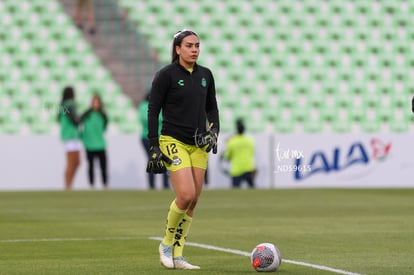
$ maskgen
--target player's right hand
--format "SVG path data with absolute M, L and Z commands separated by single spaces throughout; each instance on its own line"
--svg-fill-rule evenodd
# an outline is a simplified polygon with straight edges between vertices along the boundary
M 162 153 L 159 147 L 160 146 L 153 146 L 151 147 L 150 148 L 150 157 L 147 164 L 146 172 L 149 173 L 154 173 L 156 174 L 165 173 L 166 168 L 165 167 L 164 162 L 171 164 L 172 160 Z

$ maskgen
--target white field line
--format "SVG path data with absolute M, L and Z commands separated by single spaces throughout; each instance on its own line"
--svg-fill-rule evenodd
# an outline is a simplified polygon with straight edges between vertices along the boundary
M 0 240 L 0 243 L 21 243 L 44 242 L 57 242 L 80 241 L 112 241 L 121 240 L 119 241 L 128 240 L 138 240 L 144 238 L 130 237 L 109 237 L 107 238 L 51 238 L 29 239 L 10 239 Z M 329 267 L 325 266 L 302 262 L 293 260 L 283 259 L 282 262 L 297 265 L 309 267 L 315 269 L 323 270 L 328 271 L 334 273 L 348 275 L 362 275 L 362 274 Z M 251 253 L 239 250 L 209 245 L 190 242 L 186 242 L 186 245 L 206 249 L 224 252 L 238 255 L 250 257 Z M 161 241 L 163 239 L 159 237 L 151 237 L 148 239 Z
M 297 261 L 285 259 L 282 259 L 282 262 L 297 265 L 309 267 L 315 269 L 323 270 L 328 271 L 333 273 L 349 275 L 363 275 L 361 274 L 352 272 L 339 269 L 337 269 L 325 266 L 308 263 Z M 185 245 L 197 247 L 205 249 L 220 251 L 228 253 L 246 256 L 250 257 L 251 253 L 239 250 L 232 249 L 219 247 L 210 245 L 196 243 L 190 242 L 186 242 L 186 244 Z M 163 238 L 157 237 L 150 237 L 149 239 L 161 241 L 162 239 Z
M 103 241 L 124 240 L 135 240 L 142 239 L 144 238 L 130 237 L 109 237 L 107 238 L 50 238 L 30 239 L 16 239 L 4 240 L 0 240 L 0 243 L 21 243 L 40 242 L 57 242 L 78 241 Z

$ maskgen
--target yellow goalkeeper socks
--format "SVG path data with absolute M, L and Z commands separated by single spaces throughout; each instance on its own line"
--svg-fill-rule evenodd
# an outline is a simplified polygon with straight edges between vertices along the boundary
M 175 200 L 171 203 L 167 218 L 167 221 L 165 231 L 165 235 L 163 240 L 163 244 L 170 246 L 172 246 L 174 243 L 175 236 L 176 230 L 179 224 L 185 215 L 186 209 L 182 210 L 178 208 L 175 202 Z
M 181 221 L 178 225 L 176 231 L 174 243 L 173 252 L 174 258 L 178 257 L 183 256 L 183 251 L 186 238 L 189 232 L 192 221 L 192 217 L 188 216 L 185 212 L 184 216 Z

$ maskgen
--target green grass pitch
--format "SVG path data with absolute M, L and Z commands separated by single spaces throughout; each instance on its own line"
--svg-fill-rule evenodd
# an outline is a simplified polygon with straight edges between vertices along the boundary
M 303 262 L 361 274 L 414 274 L 414 189 L 401 190 L 397 189 L 375 190 L 316 189 L 312 190 L 205 190 L 200 200 L 188 240 L 190 242 L 250 252 L 257 243 L 271 242 L 277 245 L 281 251 L 284 259 Z M 149 238 L 162 236 L 167 209 L 174 196 L 173 191 L 83 191 L 63 192 L 0 192 L 0 274 L 185 274 L 255 274 L 248 257 L 240 255 L 191 246 L 185 247 L 184 254 L 190 262 L 201 266 L 202 270 L 192 271 L 166 270 L 159 263 L 157 248 L 160 242 Z M 284 262 L 276 274 L 335 274 L 331 272 Z

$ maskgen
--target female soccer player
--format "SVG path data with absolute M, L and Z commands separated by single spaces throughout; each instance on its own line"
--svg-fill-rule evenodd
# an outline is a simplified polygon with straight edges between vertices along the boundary
M 174 35 L 172 50 L 172 63 L 166 66 L 157 72 L 152 83 L 148 114 L 148 125 L 151 156 L 147 168 L 147 172 L 160 173 L 165 166 L 170 174 L 170 179 L 175 195 L 168 212 L 164 238 L 159 247 L 160 261 L 163 266 L 169 269 L 199 269 L 199 266 L 192 265 L 183 258 L 183 247 L 191 225 L 195 207 L 202 191 L 209 152 L 217 153 L 217 140 L 219 129 L 219 116 L 213 75 L 209 69 L 196 63 L 200 52 L 200 42 L 197 34 L 189 30 L 183 30 Z M 158 134 L 158 115 L 162 109 L 163 119 L 162 128 L 160 138 Z
M 82 147 L 79 134 L 78 127 L 79 119 L 76 114 L 75 103 L 74 104 L 75 93 L 73 88 L 69 86 L 64 88 L 62 98 L 59 109 L 58 118 L 60 125 L 60 135 L 63 142 L 66 153 L 65 185 L 65 190 L 70 190 L 72 187 L 72 183 L 78 167 L 80 163 L 80 151 Z
M 108 186 L 107 166 L 106 143 L 104 135 L 105 133 L 108 121 L 107 116 L 103 108 L 103 104 L 99 95 L 94 95 L 92 99 L 91 106 L 81 117 L 82 127 L 83 125 L 82 139 L 86 152 L 88 163 L 88 175 L 90 187 L 94 188 L 94 159 L 98 158 L 100 164 L 102 183 L 106 190 Z

